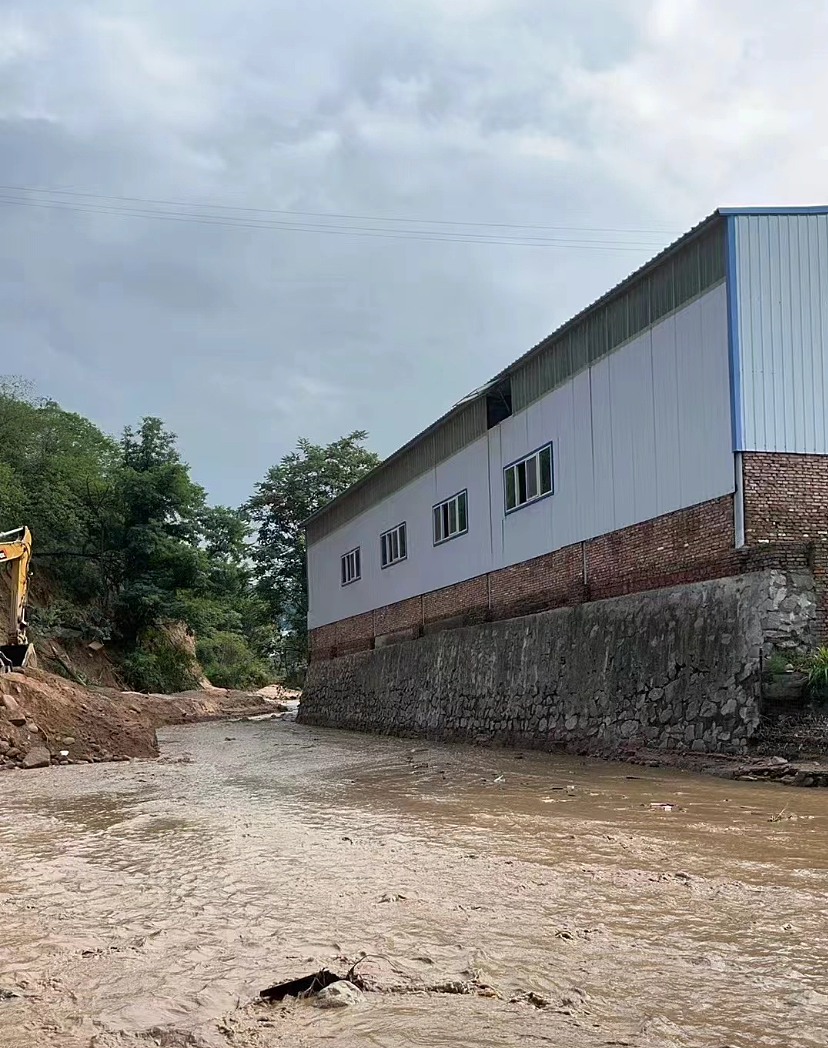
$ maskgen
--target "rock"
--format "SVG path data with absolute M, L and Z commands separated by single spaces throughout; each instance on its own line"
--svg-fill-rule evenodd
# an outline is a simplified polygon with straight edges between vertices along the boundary
M 810 773 L 803 770 L 798 770 L 794 776 L 793 785 L 805 787 L 810 787 L 814 785 L 814 776 Z
M 39 734 L 39 728 L 36 723 L 31 721 L 27 721 L 26 726 L 27 730 L 32 734 Z
M 6 709 L 9 721 L 16 726 L 22 726 L 26 724 L 26 716 L 15 699 L 9 695 L 2 695 L 2 702 Z
M 4 755 L 8 753 L 11 748 L 11 745 L 8 741 L 0 739 L 0 755 Z
M 775 676 L 772 681 L 764 685 L 763 694 L 766 699 L 796 701 L 803 698 L 808 677 L 806 673 L 786 673 L 785 675 Z
M 19 757 L 21 753 L 20 748 L 13 746 L 7 751 L 7 758 L 14 759 Z
M 362 1003 L 363 995 L 361 991 L 350 982 L 340 980 L 322 989 L 315 997 L 314 1004 L 321 1008 L 340 1008 Z
M 34 746 L 26 755 L 21 763 L 22 769 L 33 769 L 50 766 L 51 756 L 48 750 L 43 746 Z
M 61 742 L 65 746 L 69 746 L 73 745 L 76 741 L 74 737 L 69 736 L 62 738 Z

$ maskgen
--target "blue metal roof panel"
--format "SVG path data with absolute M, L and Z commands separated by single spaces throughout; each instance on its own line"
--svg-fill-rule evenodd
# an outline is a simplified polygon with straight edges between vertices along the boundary
M 780 215 L 789 215 L 793 216 L 800 215 L 828 214 L 828 205 L 815 205 L 811 206 L 771 207 L 723 207 L 718 209 L 718 213 L 723 216 Z

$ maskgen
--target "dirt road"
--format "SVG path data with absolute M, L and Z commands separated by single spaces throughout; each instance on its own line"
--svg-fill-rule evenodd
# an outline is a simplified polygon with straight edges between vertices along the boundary
M 828 793 L 725 781 L 684 773 L 512 752 L 422 746 L 272 722 L 164 728 L 161 761 L 57 768 L 0 777 L 0 1043 L 6 1048 L 149 1045 L 269 1046 L 542 1046 L 668 1048 L 824 1048 L 828 1034 Z M 301 1001 L 282 1008 L 248 1003 L 268 984 L 328 965 L 341 968 L 363 950 L 370 955 L 364 966 L 384 992 L 366 994 L 362 1005 L 331 1012 Z M 493 988 L 490 995 L 423 992 L 424 988 L 473 981 Z

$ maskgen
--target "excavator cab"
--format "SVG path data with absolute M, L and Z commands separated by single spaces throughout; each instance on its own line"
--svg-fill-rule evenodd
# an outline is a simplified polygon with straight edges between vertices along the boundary
M 7 563 L 11 569 L 7 643 L 0 645 L 0 674 L 16 668 L 22 668 L 34 661 L 34 648 L 28 641 L 28 607 L 27 602 L 32 540 L 31 533 L 26 526 L 10 531 L 0 533 L 0 571 Z

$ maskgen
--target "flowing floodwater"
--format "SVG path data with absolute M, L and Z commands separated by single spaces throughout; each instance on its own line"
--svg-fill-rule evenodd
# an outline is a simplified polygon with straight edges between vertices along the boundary
M 164 731 L 161 761 L 59 768 L 0 776 L 0 1044 L 5 1048 L 142 1044 L 401 1046 L 626 1045 L 677 1048 L 825 1048 L 828 1031 L 828 792 L 732 782 L 680 773 L 509 751 L 433 746 L 270 722 L 210 724 Z M 368 993 L 362 1006 L 331 1012 L 299 1001 L 284 1008 L 249 1003 L 263 987 L 361 953 L 384 993 Z M 399 992 L 475 977 L 500 996 Z

